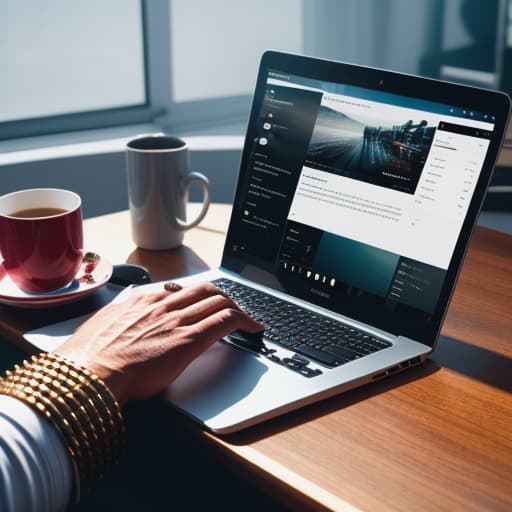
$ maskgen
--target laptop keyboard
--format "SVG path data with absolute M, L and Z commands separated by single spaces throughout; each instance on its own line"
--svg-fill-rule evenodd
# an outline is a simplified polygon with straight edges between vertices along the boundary
M 213 284 L 230 296 L 244 311 L 265 324 L 264 338 L 289 349 L 296 353 L 321 363 L 332 368 L 360 358 L 391 346 L 390 342 L 374 336 L 356 328 L 268 294 L 225 278 L 213 280 Z M 301 364 L 301 359 L 308 360 L 297 356 L 297 366 Z

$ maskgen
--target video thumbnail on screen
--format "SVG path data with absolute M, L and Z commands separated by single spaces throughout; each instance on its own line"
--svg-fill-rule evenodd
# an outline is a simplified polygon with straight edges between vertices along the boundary
M 426 119 L 398 119 L 393 123 L 373 117 L 372 124 L 352 117 L 326 106 L 321 105 L 308 150 L 305 163 L 309 167 L 408 193 L 414 193 L 431 145 L 436 128 L 428 125 Z

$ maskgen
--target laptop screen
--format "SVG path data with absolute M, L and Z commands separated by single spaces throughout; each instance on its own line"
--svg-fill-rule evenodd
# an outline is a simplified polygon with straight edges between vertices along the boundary
M 324 81 L 270 68 L 265 73 L 259 104 L 254 106 L 223 263 L 248 278 L 341 313 L 385 327 L 402 324 L 428 324 L 436 311 L 443 286 L 489 147 L 495 126 L 495 115 L 490 112 L 341 83 Z

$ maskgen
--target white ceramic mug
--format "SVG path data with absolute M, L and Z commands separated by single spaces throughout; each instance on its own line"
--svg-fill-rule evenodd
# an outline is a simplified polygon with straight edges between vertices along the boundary
M 141 135 L 127 143 L 126 157 L 129 205 L 130 209 L 133 239 L 137 246 L 145 249 L 158 250 L 173 249 L 183 244 L 184 231 L 198 225 L 206 214 L 210 203 L 210 187 L 208 179 L 198 172 L 190 172 L 188 146 L 185 140 L 163 134 Z M 202 209 L 196 218 L 187 222 L 186 215 L 189 188 L 193 182 L 203 185 L 204 193 Z

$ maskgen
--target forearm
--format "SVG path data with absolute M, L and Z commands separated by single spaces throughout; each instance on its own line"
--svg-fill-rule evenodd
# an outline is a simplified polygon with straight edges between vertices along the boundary
M 0 510 L 5 512 L 16 511 L 55 511 L 64 510 L 70 499 L 74 479 L 72 462 L 65 445 L 56 428 L 47 421 L 44 416 L 19 400 L 5 395 L 0 395 Z
M 5 378 L 0 379 L 0 475 L 0 510 L 63 510 L 71 499 L 78 500 L 81 492 L 86 492 L 97 477 L 101 476 L 117 458 L 124 428 L 121 412 L 115 398 L 107 387 L 95 374 L 67 359 L 50 353 L 35 356 L 7 372 Z

